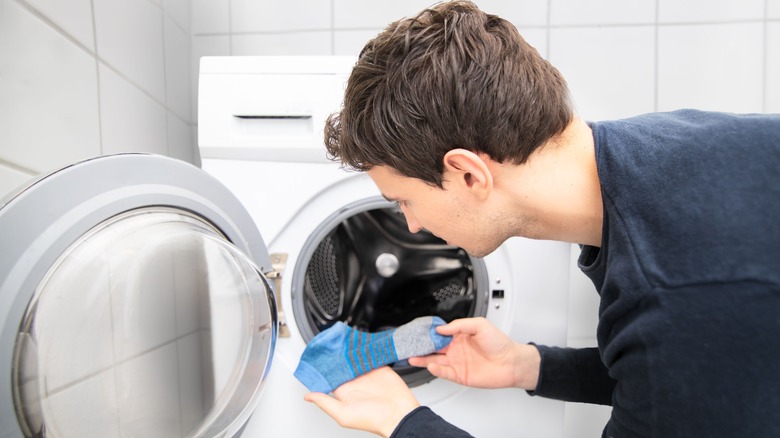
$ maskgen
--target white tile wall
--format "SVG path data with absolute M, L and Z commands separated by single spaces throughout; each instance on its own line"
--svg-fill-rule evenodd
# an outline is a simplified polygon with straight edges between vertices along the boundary
M 100 77 L 102 140 L 104 154 L 109 154 L 132 151 L 162 153 L 167 154 L 167 137 L 168 133 L 166 111 L 160 104 L 143 91 L 139 89 L 112 69 L 102 64 L 99 69 Z
M 511 22 L 520 29 L 541 26 L 547 26 L 548 22 L 549 11 L 548 0 L 519 0 L 515 1 L 497 0 L 480 0 L 475 3 L 484 11 L 490 14 L 497 15 Z
M 274 1 L 240 0 L 231 0 L 231 31 L 236 33 L 257 32 L 274 32 L 294 30 L 319 30 L 323 29 L 330 30 L 332 11 L 330 2 L 322 1 L 298 0 Z
M 197 75 L 199 67 L 200 58 L 204 56 L 229 56 L 231 53 L 231 35 L 194 35 L 191 41 L 192 46 L 191 51 L 192 57 L 191 66 L 195 68 L 191 75 L 193 83 L 197 83 Z M 192 96 L 197 99 L 197 92 Z
M 618 118 L 654 111 L 655 77 L 654 71 L 655 51 L 655 26 L 610 26 L 606 27 L 568 28 L 553 28 L 550 32 L 550 60 L 561 72 L 568 82 L 577 111 L 584 119 L 591 120 Z
M 191 114 L 190 59 L 190 37 L 172 18 L 165 16 L 163 20 L 164 30 L 164 70 L 165 74 L 166 106 L 184 121 L 190 121 Z
M 374 28 L 376 29 L 360 30 L 335 30 L 333 33 L 333 55 L 357 56 L 368 41 L 376 36 L 381 30 L 381 28 Z
M 526 41 L 529 44 L 535 48 L 539 54 L 549 60 L 549 52 L 550 48 L 549 41 L 550 32 L 545 28 L 522 28 L 520 31 L 522 36 Z
M 643 24 L 654 24 L 655 17 L 656 0 L 634 0 L 630 1 L 620 0 L 590 0 L 586 2 L 569 0 L 550 0 L 550 25 L 555 26 L 588 25 Z
M 7 163 L 0 163 L 0 200 L 7 193 L 15 192 L 16 188 L 21 186 L 31 179 L 30 173 L 22 171 L 12 167 Z
M 377 27 L 376 29 L 346 30 L 334 30 L 333 34 L 333 55 L 357 56 L 368 41 L 376 36 L 382 29 Z M 532 27 L 521 30 L 524 39 L 535 48 L 541 55 L 546 57 L 547 53 L 547 30 L 543 28 Z
M 189 0 L 163 0 L 162 4 L 164 12 L 172 19 L 176 22 L 176 23 L 184 32 L 188 37 L 190 33 L 191 9 Z
M 780 21 L 776 21 L 767 23 L 766 34 L 766 41 L 767 45 L 766 50 L 767 57 L 766 72 L 766 88 L 764 94 L 766 101 L 766 106 L 765 110 L 768 112 L 780 113 Z
M 407 0 L 388 2 L 368 2 L 357 0 L 334 0 L 334 21 L 333 25 L 334 29 L 372 29 L 374 34 L 392 22 L 404 17 L 412 16 L 435 3 L 427 0 Z M 548 0 L 518 0 L 514 1 L 498 0 L 480 0 L 475 2 L 481 9 L 488 13 L 501 16 L 519 27 L 547 26 Z
M 687 0 L 683 1 L 677 0 L 658 0 L 658 19 L 660 23 L 702 23 L 720 21 L 762 20 L 764 16 L 765 0 Z
M 332 46 L 332 31 L 302 31 L 301 32 L 260 34 L 238 34 L 232 36 L 232 55 L 238 56 L 255 55 L 329 55 L 333 53 Z
M 86 52 L 14 0 L 2 0 L 2 13 L 0 17 L 0 159 L 35 173 L 55 169 L 63 164 L 100 154 L 100 147 L 98 133 L 98 107 L 95 60 Z M 4 193 L 13 187 L 0 187 Z
M 163 25 L 161 9 L 148 1 L 124 0 L 94 0 L 95 22 L 97 41 L 97 51 L 100 57 L 117 70 L 123 73 L 125 77 L 148 93 L 159 102 L 165 102 L 165 75 Z
M 191 31 L 193 35 L 221 33 L 230 33 L 230 0 L 191 0 Z
M 200 162 L 192 133 L 194 121 L 191 54 L 190 21 L 191 4 L 186 0 L 168 0 L 152 1 L 74 0 L 66 4 L 52 0 L 0 0 L 0 196 L 12 190 L 20 183 L 35 175 L 90 157 L 120 151 L 140 151 L 168 154 L 170 149 L 178 157 L 193 162 Z M 129 85 L 123 92 L 131 95 L 144 94 L 161 109 L 142 103 L 141 109 L 154 108 L 149 112 L 128 112 L 112 99 L 123 98 L 111 84 L 116 82 L 109 74 L 105 78 L 109 84 L 101 86 L 98 75 L 98 65 L 108 66 Z M 117 128 L 123 126 L 140 128 L 142 132 L 132 132 L 127 140 L 116 136 Z M 168 127 L 166 108 L 179 118 Z M 133 98 L 136 104 L 145 98 Z M 109 96 L 99 95 L 105 89 Z
M 407 16 L 412 16 L 435 2 L 427 0 L 405 0 L 374 2 L 369 2 L 358 0 L 333 0 L 333 28 L 338 29 L 370 29 L 377 28 L 382 29 L 392 22 Z
M 738 112 L 763 112 L 764 46 L 764 23 L 757 22 L 699 25 L 660 26 L 658 30 L 658 110 L 672 110 L 684 107 L 696 107 L 702 109 Z
M 29 4 L 43 15 L 52 21 L 56 25 L 62 28 L 63 32 L 75 38 L 78 42 L 90 50 L 94 52 L 94 37 L 92 15 L 92 6 L 90 0 L 75 0 L 67 2 L 63 2 L 58 0 L 29 0 Z
M 780 19 L 780 0 L 767 0 L 767 18 L 772 19 Z
M 192 126 L 183 121 L 176 115 L 169 111 L 167 114 L 167 134 L 168 156 L 179 159 L 197 166 L 201 165 L 200 156 L 193 146 L 194 140 Z

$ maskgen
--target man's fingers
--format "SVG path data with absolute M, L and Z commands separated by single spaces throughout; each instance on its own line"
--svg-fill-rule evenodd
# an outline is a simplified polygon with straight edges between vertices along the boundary
M 409 365 L 420 367 L 425 367 L 432 375 L 457 382 L 457 374 L 454 368 L 450 366 L 449 358 L 444 355 L 435 354 L 426 356 L 409 358 Z
M 455 369 L 449 366 L 435 363 L 432 363 L 427 366 L 429 372 L 436 377 L 442 378 L 448 380 L 460 383 Z
M 426 367 L 430 364 L 435 363 L 440 364 L 444 364 L 449 362 L 449 358 L 445 355 L 441 354 L 431 354 L 431 355 L 416 357 L 412 357 L 408 359 L 409 364 L 413 366 L 420 367 Z
M 337 419 L 337 413 L 342 409 L 342 402 L 324 393 L 313 392 L 305 395 L 303 400 L 313 403 L 330 416 Z
M 480 330 L 484 322 L 484 318 L 464 318 L 460 319 L 457 319 L 445 325 L 437 327 L 437 332 L 442 335 L 448 336 L 452 336 L 456 334 L 461 334 L 476 335 Z
M 429 362 L 428 357 L 429 356 L 425 356 L 423 357 L 412 357 L 408 359 L 408 363 L 413 366 L 418 367 L 426 367 L 428 362 Z

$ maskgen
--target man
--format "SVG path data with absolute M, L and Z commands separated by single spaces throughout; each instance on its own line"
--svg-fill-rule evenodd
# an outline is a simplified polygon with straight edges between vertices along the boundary
M 397 201 L 413 232 L 424 228 L 475 256 L 485 256 L 511 236 L 566 241 L 582 245 L 579 267 L 591 278 L 600 294 L 598 349 L 574 349 L 517 344 L 482 318 L 457 320 L 437 330 L 454 338 L 444 353 L 409 360 L 439 377 L 479 388 L 518 387 L 536 395 L 565 400 L 613 405 L 613 411 L 603 436 L 709 437 L 780 436 L 780 224 L 780 115 L 728 115 L 689 110 L 646 115 L 619 121 L 587 123 L 573 113 L 565 80 L 504 19 L 481 12 L 472 3 L 459 1 L 440 4 L 414 18 L 395 22 L 365 46 L 347 84 L 343 109 L 328 120 L 325 141 L 330 155 L 348 167 L 367 172 L 387 199 Z M 305 396 L 344 426 L 393 437 L 468 436 L 420 404 L 398 376 L 384 367 L 337 388 L 333 396 L 312 393 Z

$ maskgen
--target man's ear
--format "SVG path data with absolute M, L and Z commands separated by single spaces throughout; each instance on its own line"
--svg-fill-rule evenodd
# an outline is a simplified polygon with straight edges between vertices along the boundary
M 444 179 L 448 182 L 471 192 L 481 200 L 485 200 L 493 188 L 493 176 L 486 162 L 478 155 L 466 149 L 452 149 L 444 155 Z

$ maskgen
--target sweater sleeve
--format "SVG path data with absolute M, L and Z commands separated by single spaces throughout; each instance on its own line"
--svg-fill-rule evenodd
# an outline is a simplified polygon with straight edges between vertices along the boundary
M 609 376 L 607 368 L 602 362 L 597 348 L 589 348 L 579 349 L 554 347 L 535 345 L 541 356 L 540 374 L 535 391 L 529 391 L 528 394 L 566 401 L 608 405 L 612 405 L 612 393 L 617 382 Z
M 389 438 L 435 438 L 439 437 L 456 438 L 462 438 L 473 437 L 471 435 L 449 423 L 435 413 L 427 407 L 423 406 L 417 408 L 405 416 Z

